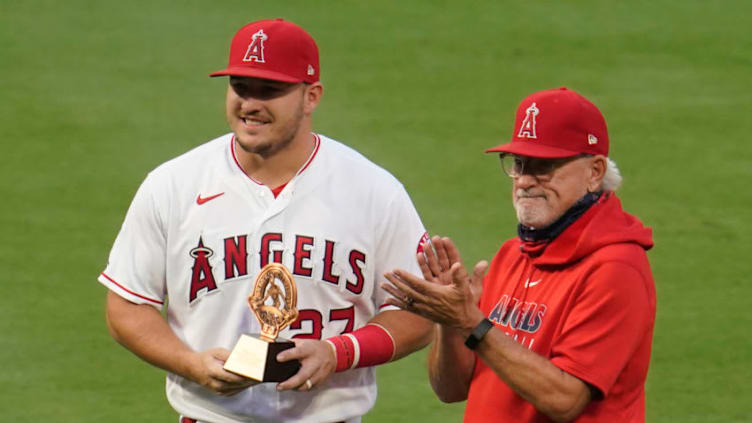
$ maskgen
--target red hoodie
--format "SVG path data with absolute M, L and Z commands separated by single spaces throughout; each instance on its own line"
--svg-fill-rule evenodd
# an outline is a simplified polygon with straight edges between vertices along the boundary
M 548 359 L 559 368 L 597 388 L 603 396 L 592 401 L 575 422 L 644 422 L 644 387 L 649 363 L 656 306 L 655 289 L 646 253 L 653 245 L 652 232 L 636 218 L 624 212 L 618 199 L 613 193 L 604 196 L 549 244 L 539 256 L 532 257 L 521 251 L 521 240 L 517 238 L 505 242 L 493 260 L 485 279 L 480 308 L 496 326 L 524 346 Z M 515 393 L 477 357 L 465 414 L 464 422 L 549 422 L 548 418 Z

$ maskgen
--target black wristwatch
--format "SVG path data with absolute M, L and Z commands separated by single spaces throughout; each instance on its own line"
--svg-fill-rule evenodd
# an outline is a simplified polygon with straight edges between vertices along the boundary
M 486 318 L 484 318 L 473 330 L 466 340 L 465 344 L 469 349 L 474 350 L 490 329 L 494 327 L 494 325 L 491 321 Z

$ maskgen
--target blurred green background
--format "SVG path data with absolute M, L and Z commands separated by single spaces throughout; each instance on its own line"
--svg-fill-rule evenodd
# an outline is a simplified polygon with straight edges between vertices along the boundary
M 206 74 L 223 67 L 234 30 L 255 19 L 282 17 L 300 24 L 316 38 L 321 52 L 324 98 L 315 115 L 315 130 L 351 145 L 395 174 L 405 184 L 430 232 L 454 237 L 468 265 L 491 257 L 503 240 L 516 234 L 508 180 L 500 174 L 496 157 L 483 155 L 483 149 L 510 138 L 515 108 L 521 99 L 534 91 L 565 85 L 589 97 L 606 115 L 612 143 L 611 156 L 621 167 L 625 182 L 620 194 L 626 209 L 654 228 L 656 246 L 650 253 L 658 294 L 658 312 L 647 392 L 648 422 L 752 422 L 752 347 L 750 302 L 752 189 L 747 185 L 752 172 L 752 34 L 752 3 L 747 1 L 517 2 L 497 1 L 263 2 L 231 1 L 0 1 L 0 218 L 0 275 L 0 422 L 171 422 L 177 419 L 164 397 L 163 372 L 145 364 L 109 338 L 103 316 L 104 288 L 96 282 L 134 192 L 148 171 L 164 161 L 224 132 L 224 79 L 209 79 Z M 379 368 L 380 397 L 365 422 L 456 422 L 462 419 L 464 404 L 444 405 L 434 398 L 425 375 L 425 352 Z

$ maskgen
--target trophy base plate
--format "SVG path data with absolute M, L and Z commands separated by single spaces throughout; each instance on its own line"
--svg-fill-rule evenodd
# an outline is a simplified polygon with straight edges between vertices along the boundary
M 291 341 L 279 338 L 274 342 L 268 342 L 258 338 L 257 336 L 242 335 L 224 365 L 224 370 L 261 382 L 281 382 L 288 379 L 299 371 L 300 365 L 299 361 L 278 362 L 276 359 L 277 353 L 292 348 L 296 345 Z

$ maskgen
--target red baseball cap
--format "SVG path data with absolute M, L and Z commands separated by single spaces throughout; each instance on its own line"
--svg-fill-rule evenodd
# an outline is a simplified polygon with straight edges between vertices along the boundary
M 209 74 L 212 77 L 230 75 L 234 76 L 251 77 L 294 83 L 304 82 L 311 83 L 317 82 L 320 78 L 319 59 L 318 49 L 314 40 L 307 32 L 300 27 L 290 22 L 278 19 L 256 21 L 245 26 L 238 30 L 231 43 L 228 68 Z
M 558 89 L 544 90 L 533 94 L 523 100 L 517 110 L 514 132 L 511 142 L 488 149 L 486 152 L 500 152 L 540 158 L 563 158 L 581 154 L 608 155 L 609 141 L 605 119 L 597 107 L 584 97 L 574 91 L 563 87 Z

